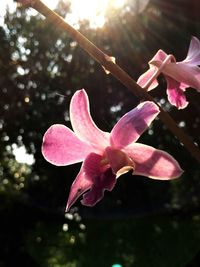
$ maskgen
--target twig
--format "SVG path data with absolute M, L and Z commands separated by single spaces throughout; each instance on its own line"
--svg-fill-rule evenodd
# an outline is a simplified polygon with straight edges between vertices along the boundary
M 168 128 L 179 140 L 187 149 L 196 160 L 200 163 L 200 152 L 199 147 L 195 145 L 183 131 L 183 130 L 178 127 L 175 122 L 168 113 L 163 110 L 145 90 L 138 85 L 125 71 L 112 61 L 112 59 L 98 48 L 83 35 L 78 31 L 71 26 L 61 17 L 56 13 L 50 9 L 43 3 L 39 0 L 32 0 L 30 5 L 40 13 L 45 16 L 47 20 L 51 22 L 56 27 L 67 32 L 90 56 L 98 62 L 125 86 L 135 94 L 139 99 L 152 101 L 159 106 L 160 112 L 158 116 L 162 121 Z

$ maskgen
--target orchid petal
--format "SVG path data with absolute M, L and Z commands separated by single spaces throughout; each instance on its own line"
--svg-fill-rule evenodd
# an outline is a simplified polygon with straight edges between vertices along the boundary
M 42 149 L 42 153 L 45 159 L 49 162 L 55 165 L 60 166 L 68 165 L 79 162 L 83 161 L 84 158 L 90 153 L 92 149 L 89 145 L 84 143 L 75 136 L 75 135 L 70 129 L 63 125 L 59 124 L 54 124 L 56 125 L 53 125 L 48 129 L 44 135 L 43 140 Z
M 83 195 L 83 199 L 81 201 L 82 204 L 88 206 L 93 206 L 103 198 L 105 189 L 106 190 L 111 191 L 114 187 L 116 183 L 116 177 L 112 172 L 108 165 L 106 169 L 105 170 L 105 166 L 102 166 L 102 164 L 103 158 L 97 154 L 91 153 L 87 158 L 85 162 L 84 163 L 84 169 L 85 173 L 88 178 L 88 179 L 93 180 L 93 184 L 89 191 L 87 192 Z
M 191 87 L 199 91 L 200 91 L 200 69 L 196 66 L 187 65 L 186 63 L 168 63 L 163 70 L 163 73 L 166 75 L 171 77 L 175 80 L 181 83 L 183 83 L 189 87 Z
M 147 83 L 149 81 L 156 71 L 157 68 L 152 66 L 151 68 L 144 73 L 138 78 L 137 83 L 139 85 L 143 88 L 145 88 L 145 86 Z M 158 86 L 158 82 L 157 79 L 154 79 L 154 80 L 148 88 L 148 92 L 149 91 L 157 87 Z
M 140 86 L 144 88 L 149 79 L 151 78 L 156 71 L 158 67 L 160 67 L 164 60 L 166 59 L 167 55 L 163 50 L 158 50 L 158 51 L 155 55 L 149 62 L 149 66 L 150 68 L 145 73 L 140 76 L 137 82 Z M 149 91 L 153 89 L 158 86 L 158 82 L 156 78 L 148 88 L 148 92 Z
M 86 90 L 78 90 L 73 96 L 71 100 L 70 107 L 70 117 L 72 126 L 74 131 L 79 138 L 85 142 L 90 144 L 96 149 L 93 151 L 99 152 L 103 151 L 104 147 L 108 146 L 109 142 L 109 133 L 101 131 L 95 124 L 92 119 L 90 114 L 88 97 L 85 91 Z
M 112 191 L 116 183 L 116 176 L 113 174 L 111 169 L 110 168 L 105 171 L 105 172 L 100 174 L 96 179 L 100 181 L 94 183 L 93 186 L 90 191 L 86 192 L 83 196 L 83 198 L 81 201 L 82 204 L 86 206 L 93 206 L 103 198 L 105 190 Z
M 94 153 L 90 153 L 87 157 L 84 162 L 78 175 L 74 182 L 72 184 L 66 209 L 68 210 L 75 201 L 84 193 L 83 198 L 81 201 L 82 204 L 88 206 L 93 206 L 99 201 L 103 198 L 104 192 L 106 190 L 112 190 L 116 182 L 115 176 L 109 167 L 105 169 L 101 167 L 102 156 Z M 86 193 L 84 192 L 89 191 Z
M 105 154 L 108 159 L 110 165 L 114 174 L 116 174 L 116 178 L 130 171 L 135 169 L 135 165 L 133 161 L 125 153 L 120 150 L 111 147 L 107 147 L 105 151 Z
M 137 140 L 140 136 L 146 129 L 151 123 L 158 114 L 159 113 L 159 109 L 157 105 L 152 102 L 148 101 L 147 101 L 140 104 L 129 112 L 124 115 L 117 123 L 114 127 L 111 132 L 111 144 L 117 148 L 121 148 L 124 147 Z
M 70 192 L 67 203 L 66 208 L 66 212 L 69 211 L 70 208 L 82 194 L 91 188 L 93 184 L 93 179 L 88 179 L 88 178 L 85 173 L 83 169 L 83 164 L 79 173 L 73 183 L 71 187 Z
M 158 50 L 156 54 L 154 56 L 149 62 L 150 66 L 152 63 L 154 66 L 154 62 L 158 62 L 162 63 L 167 57 L 168 56 L 164 51 L 160 49 L 161 50 Z
M 180 167 L 178 163 L 172 156 L 165 152 L 143 144 L 137 143 L 133 143 L 124 149 L 124 152 L 128 154 L 135 163 L 135 169 L 134 174 L 137 175 L 141 175 L 146 176 L 150 178 L 162 180 L 168 180 L 172 179 L 177 178 L 181 175 L 183 171 Z
M 175 106 L 179 109 L 184 109 L 188 104 L 184 93 L 185 89 L 182 89 L 180 83 L 173 79 L 167 76 L 166 75 L 167 85 L 167 91 L 168 99 L 171 104 Z
M 181 62 L 184 63 L 190 64 L 195 66 L 200 65 L 200 42 L 197 38 L 193 36 L 190 43 L 188 52 L 187 56 L 184 61 Z

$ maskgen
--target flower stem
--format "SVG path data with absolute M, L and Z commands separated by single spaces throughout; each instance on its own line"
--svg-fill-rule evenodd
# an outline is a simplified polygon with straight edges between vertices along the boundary
M 158 116 L 162 121 L 168 128 L 179 140 L 187 149 L 196 160 L 200 163 L 200 150 L 190 139 L 183 131 L 183 130 L 179 128 L 169 114 L 164 111 L 145 90 L 138 85 L 134 80 L 107 55 L 103 52 L 78 31 L 71 26 L 61 17 L 56 13 L 50 9 L 43 3 L 39 0 L 32 0 L 31 5 L 32 7 L 45 16 L 47 20 L 53 23 L 54 27 L 57 27 L 58 29 L 66 31 L 82 48 L 84 50 L 94 59 L 98 62 L 117 79 L 137 96 L 139 99 L 152 101 L 159 106 L 160 112 Z M 148 81 L 149 85 L 157 76 L 153 76 L 150 81 Z M 155 74 L 159 76 L 161 69 L 158 69 L 158 73 Z

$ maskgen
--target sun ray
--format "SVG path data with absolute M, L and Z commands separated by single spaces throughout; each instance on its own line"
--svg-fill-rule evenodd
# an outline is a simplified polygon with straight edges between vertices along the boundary
M 80 21 L 87 20 L 89 21 L 90 27 L 95 28 L 99 28 L 103 26 L 105 22 L 105 16 L 107 11 L 114 9 L 118 9 L 122 8 L 126 1 L 127 0 L 83 0 L 85 1 L 77 0 L 72 0 L 68 2 L 72 3 L 71 4 L 71 13 L 67 15 L 67 19 L 70 24 L 74 25 L 78 25 Z M 44 3 L 51 8 L 55 8 L 55 5 L 59 2 L 57 1 L 47 0 L 43 0 Z

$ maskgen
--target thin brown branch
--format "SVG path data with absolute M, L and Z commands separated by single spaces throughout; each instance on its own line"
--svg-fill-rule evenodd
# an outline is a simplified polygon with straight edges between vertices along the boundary
M 187 149 L 196 160 L 200 163 L 200 150 L 190 139 L 183 131 L 183 130 L 179 128 L 169 114 L 164 111 L 145 90 L 138 85 L 127 73 L 111 60 L 109 56 L 104 53 L 78 31 L 76 30 L 66 22 L 65 23 L 64 19 L 50 9 L 44 4 L 39 0 L 32 0 L 32 7 L 40 13 L 44 15 L 49 22 L 53 23 L 54 27 L 66 31 L 89 55 L 98 62 L 125 86 L 135 94 L 139 99 L 152 101 L 159 106 L 160 112 L 159 117 L 162 121 L 168 128 L 179 140 Z

